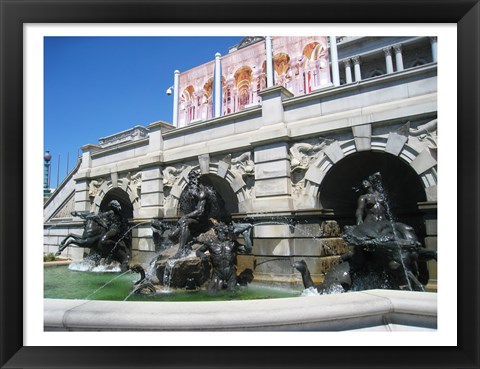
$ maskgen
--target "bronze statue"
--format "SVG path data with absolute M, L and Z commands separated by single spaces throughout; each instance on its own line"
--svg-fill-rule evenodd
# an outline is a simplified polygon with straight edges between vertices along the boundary
M 121 205 L 117 200 L 112 200 L 108 205 L 108 210 L 98 214 L 84 211 L 78 212 L 75 211 L 71 214 L 86 220 L 83 233 L 81 236 L 76 235 L 71 233 L 62 241 L 56 255 L 60 255 L 63 250 L 69 246 L 73 246 L 87 248 L 91 249 L 91 253 L 105 259 L 109 262 L 113 260 L 119 262 L 123 271 L 128 270 L 129 254 L 129 249 L 128 245 L 129 241 L 128 226 L 126 219 L 123 219 Z
M 171 239 L 177 238 L 179 243 L 177 257 L 183 257 L 191 251 L 191 242 L 195 236 L 203 232 L 209 228 L 209 219 L 211 203 L 215 195 L 213 189 L 198 182 L 201 174 L 197 171 L 193 170 L 188 175 L 189 180 L 184 195 L 185 202 L 189 202 L 184 207 L 188 212 L 180 218 L 175 229 L 170 236 Z
M 321 293 L 325 292 L 332 286 L 339 285 L 344 291 L 351 290 L 360 290 L 378 288 L 420 290 L 424 290 L 423 285 L 419 280 L 419 271 L 418 262 L 424 262 L 432 259 L 436 260 L 436 252 L 425 249 L 418 240 L 413 227 L 403 223 L 393 221 L 386 198 L 380 173 L 374 173 L 362 182 L 360 188 L 362 192 L 358 199 L 355 214 L 356 225 L 344 227 L 343 238 L 351 250 L 340 257 L 339 264 L 330 271 L 326 273 L 324 281 L 320 286 L 314 286 L 307 266 L 304 260 L 296 262 L 292 265 L 302 274 L 302 278 L 305 288 L 314 287 Z
M 355 213 L 357 226 L 345 226 L 343 237 L 347 244 L 353 247 L 353 251 L 341 259 L 350 262 L 351 272 L 358 285 L 359 280 L 372 280 L 376 278 L 388 287 L 393 289 L 406 288 L 413 290 L 423 290 L 423 286 L 418 279 L 419 275 L 418 261 L 436 259 L 436 254 L 424 249 L 418 239 L 413 228 L 406 224 L 394 221 L 390 213 L 383 186 L 381 174 L 376 172 L 363 181 L 361 186 L 364 193 L 359 196 Z
M 203 260 L 206 258 L 205 252 L 209 252 L 210 257 L 213 269 L 211 278 L 207 288 L 211 290 L 216 290 L 227 289 L 232 290 L 236 287 L 238 282 L 236 273 L 237 269 L 237 253 L 247 253 L 251 252 L 251 247 L 242 245 L 236 241 L 233 231 L 224 222 L 219 222 L 214 226 L 215 236 L 198 237 L 197 241 L 203 245 L 196 251 L 196 255 Z M 241 227 L 237 225 L 236 231 L 242 231 L 242 233 L 249 229 L 247 225 Z
M 329 293 L 334 291 L 337 292 L 350 290 L 352 282 L 350 275 L 349 263 L 342 263 L 338 265 L 330 272 L 326 274 L 323 282 L 318 285 L 314 285 L 314 283 L 305 260 L 301 260 L 293 262 L 292 266 L 300 272 L 302 276 L 302 281 L 305 289 L 311 288 L 315 288 L 319 294 Z
M 134 288 L 133 292 L 136 294 L 149 295 L 154 294 L 156 291 L 155 287 L 151 282 L 151 281 L 146 278 L 146 274 L 144 269 L 140 264 L 136 264 L 129 268 L 132 272 L 139 273 L 140 275 L 140 279 L 134 283 Z
M 362 181 L 361 189 L 365 192 L 358 199 L 356 213 L 355 213 L 357 225 L 367 222 L 374 222 L 387 219 L 387 211 L 384 194 L 380 190 L 378 186 L 380 179 L 380 173 L 375 173 Z
M 155 247 L 155 251 L 158 252 L 166 249 L 172 246 L 173 242 L 172 238 L 168 235 L 166 235 L 166 231 L 171 229 L 171 226 L 167 222 L 156 219 L 151 221 L 151 225 L 153 236 L 153 240 Z

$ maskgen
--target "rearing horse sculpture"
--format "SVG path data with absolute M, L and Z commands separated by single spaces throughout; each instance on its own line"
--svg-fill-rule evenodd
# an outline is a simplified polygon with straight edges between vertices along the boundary
M 114 260 L 120 263 L 122 270 L 127 270 L 129 261 L 128 234 L 121 215 L 121 207 L 117 200 L 112 200 L 108 205 L 109 210 L 98 215 L 93 213 L 84 211 L 72 212 L 72 214 L 86 220 L 84 230 L 81 236 L 70 233 L 65 238 L 60 244 L 59 248 L 56 254 L 58 256 L 66 247 L 71 246 L 89 248 L 93 253 L 98 255 L 100 258 L 104 258 L 109 262 Z

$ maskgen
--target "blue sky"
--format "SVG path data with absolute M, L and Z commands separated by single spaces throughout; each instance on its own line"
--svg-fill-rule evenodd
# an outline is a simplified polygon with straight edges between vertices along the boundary
M 238 43 L 243 37 L 237 37 L 44 37 L 44 150 L 49 150 L 52 156 L 51 165 L 50 184 L 53 189 L 66 176 L 68 159 L 68 171 L 74 167 L 81 146 L 88 144 L 98 144 L 98 139 L 138 125 L 146 126 L 151 123 L 160 120 L 172 122 L 173 97 L 166 94 L 167 88 L 173 85 L 173 71 L 177 69 L 183 72 L 204 63 L 214 60 L 216 51 L 224 55 L 228 53 L 228 48 Z

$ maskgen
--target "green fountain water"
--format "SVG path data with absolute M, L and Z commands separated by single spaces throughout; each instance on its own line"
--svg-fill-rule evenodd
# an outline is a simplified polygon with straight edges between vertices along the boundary
M 123 301 L 128 297 L 127 301 L 208 301 L 242 300 L 265 299 L 293 297 L 300 296 L 303 289 L 284 288 L 253 283 L 246 287 L 241 287 L 233 291 L 208 291 L 204 290 L 178 291 L 170 289 L 160 290 L 154 295 L 145 296 L 140 294 L 131 294 L 133 283 L 138 279 L 138 275 L 130 272 L 91 272 L 87 273 L 71 270 L 66 266 L 44 267 L 44 297 L 55 299 L 77 299 Z

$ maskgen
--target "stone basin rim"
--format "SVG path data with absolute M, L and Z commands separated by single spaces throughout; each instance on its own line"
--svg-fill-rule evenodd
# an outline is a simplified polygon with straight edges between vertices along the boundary
M 324 331 L 363 330 L 408 330 L 437 330 L 437 293 L 390 290 L 367 290 L 363 291 L 331 295 L 312 296 L 259 300 L 228 301 L 172 302 L 164 302 L 77 300 L 44 299 L 44 331 L 244 331 Z

